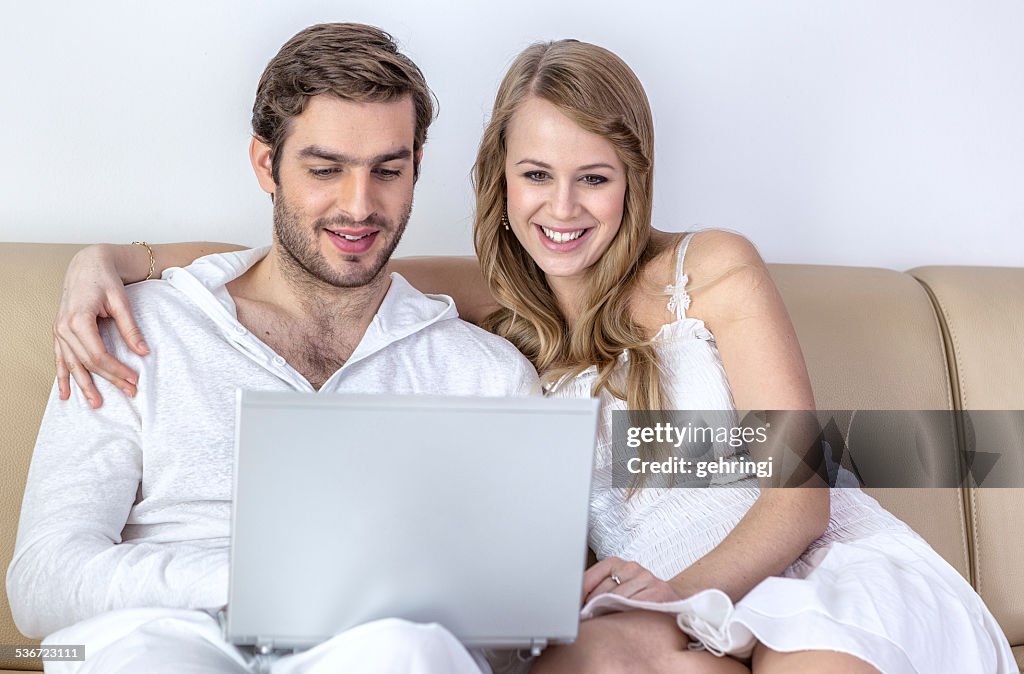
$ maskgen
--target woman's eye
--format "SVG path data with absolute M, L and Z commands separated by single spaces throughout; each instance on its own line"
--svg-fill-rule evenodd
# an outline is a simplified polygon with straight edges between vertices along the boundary
M 549 176 L 546 171 L 530 171 L 525 173 L 524 176 L 529 180 L 536 182 L 541 182 L 549 178 Z
M 607 182 L 607 178 L 599 175 L 587 175 L 580 178 L 585 184 L 594 186 L 602 184 Z

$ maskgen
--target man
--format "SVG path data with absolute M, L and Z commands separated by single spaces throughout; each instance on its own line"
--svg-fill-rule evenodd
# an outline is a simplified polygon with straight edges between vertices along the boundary
M 512 345 L 460 320 L 450 299 L 424 296 L 384 268 L 406 225 L 427 129 L 433 114 L 430 94 L 419 70 L 380 29 L 355 24 L 329 24 L 310 27 L 289 40 L 266 68 L 257 90 L 250 157 L 260 185 L 273 199 L 274 236 L 271 248 L 211 256 L 129 289 L 134 310 L 155 354 L 143 360 L 125 348 L 110 325 L 104 327 L 108 349 L 139 372 L 137 396 L 106 395 L 106 405 L 94 412 L 79 393 L 72 404 L 61 404 L 55 387 L 41 427 L 26 489 L 15 554 L 7 575 L 7 590 L 20 631 L 53 643 L 86 643 L 84 672 L 245 671 L 252 658 L 223 642 L 212 614 L 226 604 L 235 389 L 523 396 L 536 390 L 536 373 Z M 351 671 L 353 666 L 411 671 L 479 671 L 476 661 L 444 629 L 392 620 L 360 626 L 304 654 L 279 660 L 274 670 Z

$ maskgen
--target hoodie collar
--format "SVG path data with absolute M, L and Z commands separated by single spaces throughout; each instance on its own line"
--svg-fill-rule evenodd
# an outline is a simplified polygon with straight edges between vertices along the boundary
M 245 351 L 276 355 L 270 347 L 248 332 L 237 318 L 237 308 L 225 285 L 240 276 L 270 252 L 270 245 L 260 248 L 210 255 L 198 259 L 187 267 L 166 269 L 162 277 L 185 294 L 235 342 Z M 459 318 L 453 299 L 446 295 L 425 295 L 414 288 L 399 273 L 391 272 L 391 285 L 370 324 L 348 360 L 324 385 L 321 390 L 326 390 L 349 367 L 400 340 L 425 329 L 434 323 Z

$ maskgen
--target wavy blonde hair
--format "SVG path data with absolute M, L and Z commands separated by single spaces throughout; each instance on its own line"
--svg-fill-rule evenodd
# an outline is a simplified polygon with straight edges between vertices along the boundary
M 604 390 L 625 401 L 631 410 L 661 410 L 662 398 L 656 353 L 632 317 L 631 300 L 645 265 L 661 251 L 651 235 L 654 147 L 653 121 L 646 95 L 636 75 L 619 57 L 604 48 L 571 39 L 531 45 L 515 59 L 499 87 L 491 118 L 483 134 L 473 173 L 476 196 L 474 244 L 488 286 L 502 308 L 485 319 L 482 326 L 512 341 L 532 362 L 546 383 L 557 384 L 563 377 L 575 375 L 594 364 L 599 372 L 591 392 L 595 396 Z M 611 142 L 626 170 L 626 188 L 621 226 L 600 260 L 585 271 L 588 294 L 581 301 L 582 312 L 571 327 L 563 315 L 542 271 L 502 222 L 506 201 L 506 135 L 510 121 L 521 104 L 532 96 L 550 102 L 582 128 Z M 619 357 L 628 350 L 628 365 L 624 383 L 612 378 Z

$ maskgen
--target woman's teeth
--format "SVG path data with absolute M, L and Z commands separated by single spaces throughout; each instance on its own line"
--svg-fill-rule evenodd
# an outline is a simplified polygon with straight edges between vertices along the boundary
M 578 230 L 573 232 L 561 232 L 549 229 L 541 226 L 542 230 L 547 237 L 556 243 L 563 243 L 577 239 L 585 233 L 585 229 Z

